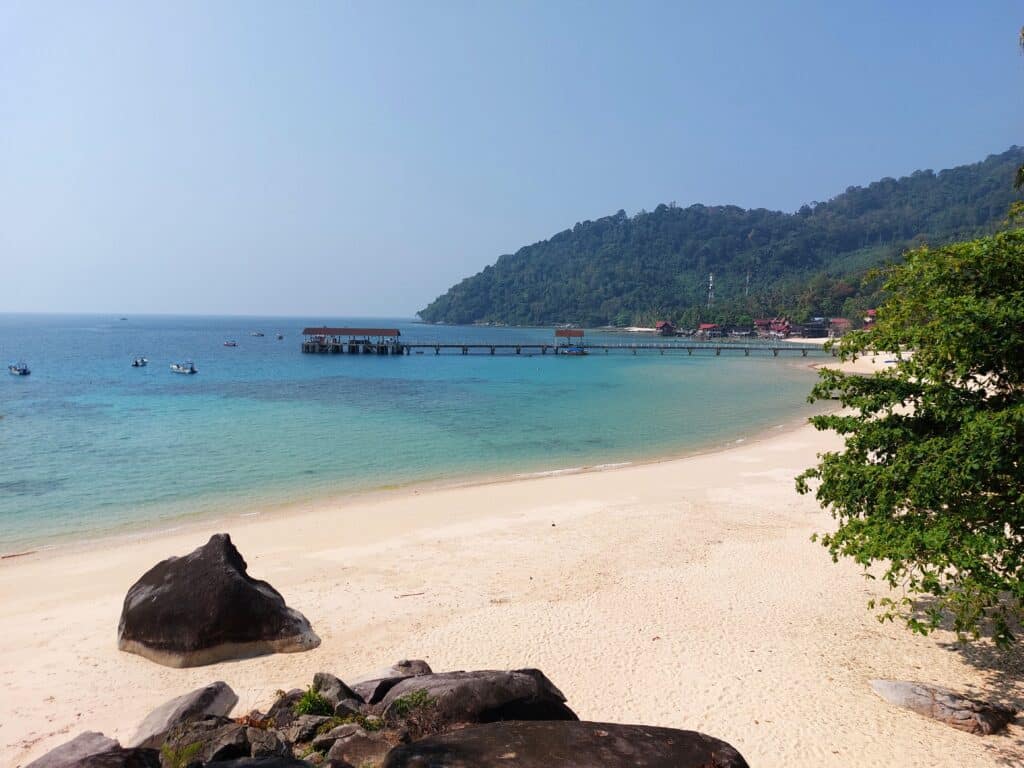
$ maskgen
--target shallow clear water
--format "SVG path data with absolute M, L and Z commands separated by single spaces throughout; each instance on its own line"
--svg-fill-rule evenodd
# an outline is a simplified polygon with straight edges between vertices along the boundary
M 0 316 L 0 359 L 28 361 L 32 376 L 0 378 L 0 553 L 72 536 L 100 535 L 187 516 L 226 512 L 237 515 L 261 506 L 424 481 L 512 475 L 596 464 L 642 460 L 724 443 L 809 413 L 805 399 L 813 378 L 804 358 L 595 354 L 587 357 L 419 355 L 394 357 L 300 354 L 301 330 L 307 324 L 399 325 L 406 340 L 477 341 L 550 340 L 552 330 L 423 326 L 408 321 L 199 317 Z M 200 374 L 186 377 L 169 372 L 170 361 L 193 358 Z M 151 359 L 147 368 L 129 367 L 136 354 Z M 236 349 L 221 346 L 229 338 L 239 341 Z M 257 328 L 268 334 L 260 339 L 248 334 Z M 612 336 L 612 341 L 635 341 L 636 337 Z

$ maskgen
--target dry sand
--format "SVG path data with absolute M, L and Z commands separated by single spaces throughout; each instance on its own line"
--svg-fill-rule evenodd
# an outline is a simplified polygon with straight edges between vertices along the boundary
M 241 696 L 238 712 L 269 704 L 276 689 L 305 685 L 319 669 L 350 678 L 402 658 L 426 658 L 436 670 L 534 666 L 547 672 L 582 718 L 702 730 L 731 742 L 758 768 L 1024 765 L 1024 726 L 1014 724 L 1007 735 L 979 738 L 886 705 L 869 690 L 869 678 L 886 677 L 921 680 L 1024 706 L 1020 654 L 1005 660 L 986 645 L 966 653 L 951 647 L 948 632 L 923 639 L 877 621 L 864 605 L 877 588 L 850 563 L 835 564 L 809 536 L 831 525 L 831 518 L 794 491 L 792 478 L 837 440 L 791 424 L 775 434 L 715 453 L 606 471 L 401 494 L 200 526 L 172 533 L 142 535 L 0 562 L 0 738 L 3 765 L 19 765 L 86 728 L 126 740 L 148 711 L 168 698 L 213 680 L 225 679 Z M 324 641 L 318 650 L 183 670 L 166 668 L 116 650 L 116 630 L 123 594 L 140 574 L 165 556 L 189 552 L 216 530 L 229 530 L 256 577 L 267 579 L 309 618 Z

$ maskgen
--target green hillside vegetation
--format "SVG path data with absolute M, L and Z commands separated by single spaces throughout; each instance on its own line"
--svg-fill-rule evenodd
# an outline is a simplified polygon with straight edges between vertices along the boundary
M 651 325 L 656 319 L 670 319 L 686 328 L 702 322 L 749 323 L 756 317 L 784 315 L 798 322 L 817 315 L 857 318 L 881 300 L 881 281 L 871 276 L 872 268 L 899 261 L 906 249 L 927 243 L 935 245 L 989 234 L 1000 228 L 1014 199 L 1013 181 L 1024 160 L 1024 148 L 1015 147 L 978 163 L 942 171 L 923 170 L 900 179 L 884 178 L 865 187 L 852 187 L 828 202 L 807 204 L 794 213 L 726 206 L 664 206 L 629 217 L 624 211 L 593 221 L 582 222 L 545 240 L 500 257 L 495 264 L 460 282 L 418 313 L 424 321 L 452 323 L 495 322 L 527 326 L 572 322 L 587 326 Z M 715 301 L 707 307 L 707 281 L 714 274 Z

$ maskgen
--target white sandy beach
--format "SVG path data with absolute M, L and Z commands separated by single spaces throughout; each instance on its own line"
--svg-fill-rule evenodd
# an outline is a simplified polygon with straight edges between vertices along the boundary
M 696 729 L 726 739 L 758 768 L 1024 765 L 1024 726 L 1014 724 L 1005 735 L 980 738 L 893 708 L 872 694 L 867 683 L 874 676 L 920 680 L 1024 706 L 1021 655 L 1004 660 L 986 644 L 965 654 L 952 647 L 946 632 L 925 639 L 877 621 L 864 605 L 876 589 L 851 562 L 835 565 L 810 535 L 829 526 L 832 518 L 794 491 L 792 478 L 837 441 L 806 426 L 786 425 L 770 436 L 699 456 L 597 472 L 424 491 L 205 524 L 197 528 L 47 552 L 0 561 L 0 677 L 0 737 L 3 765 L 19 766 L 86 728 L 126 740 L 147 712 L 166 699 L 213 680 L 225 679 L 242 698 L 235 713 L 270 704 L 276 689 L 305 686 L 319 669 L 350 678 L 402 658 L 425 658 L 436 670 L 538 666 L 560 687 L 581 718 Z M 170 669 L 116 650 L 116 630 L 123 595 L 136 578 L 163 557 L 189 552 L 219 530 L 228 531 L 248 561 L 251 575 L 268 580 L 310 620 L 324 642 L 317 650 L 189 669 Z

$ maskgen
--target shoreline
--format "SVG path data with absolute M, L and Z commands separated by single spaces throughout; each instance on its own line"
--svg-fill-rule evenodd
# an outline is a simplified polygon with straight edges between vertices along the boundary
M 738 445 L 753 444 L 775 436 L 798 430 L 807 424 L 807 417 L 790 418 L 786 422 L 761 428 L 724 442 L 715 442 L 644 458 L 605 461 L 601 463 L 523 472 L 510 471 L 502 474 L 468 475 L 451 479 L 439 478 L 411 481 L 394 486 L 332 493 L 303 500 L 260 504 L 246 512 L 226 511 L 186 513 L 171 519 L 143 521 L 126 526 L 127 530 L 98 533 L 68 534 L 25 549 L 0 552 L 0 569 L 9 561 L 68 553 L 94 551 L 106 546 L 124 544 L 145 539 L 212 530 L 217 525 L 245 525 L 263 520 L 308 514 L 318 508 L 328 508 L 340 514 L 350 507 L 369 503 L 393 501 L 420 494 L 451 490 L 488 487 L 568 476 L 588 475 L 674 462 L 730 450 Z
M 755 427 L 747 431 L 737 431 L 734 435 L 691 443 L 688 447 L 678 447 L 640 457 L 618 456 L 601 457 L 593 463 L 533 470 L 510 467 L 501 472 L 456 474 L 448 477 L 434 477 L 374 487 L 370 486 L 304 495 L 298 500 L 229 503 L 215 504 L 213 509 L 190 511 L 184 508 L 167 516 L 118 524 L 116 530 L 102 529 L 59 534 L 40 541 L 0 550 L 0 567 L 9 561 L 55 553 L 95 549 L 152 536 L 163 536 L 196 530 L 205 530 L 215 524 L 239 524 L 252 519 L 303 514 L 316 507 L 330 507 L 339 511 L 351 505 L 397 498 L 410 494 L 468 487 L 481 487 L 559 475 L 589 474 L 674 461 L 725 450 L 740 444 L 762 440 L 785 431 L 800 429 L 812 413 L 808 412 L 798 417 L 789 414 L 781 417 L 784 423 Z M 813 371 L 825 363 L 799 359 L 781 364 Z M 816 411 L 828 410 L 830 406 L 822 405 Z M 0 547 L 7 546 L 0 538 Z M 808 392 L 812 381 L 808 378 Z

